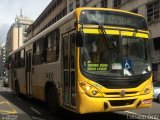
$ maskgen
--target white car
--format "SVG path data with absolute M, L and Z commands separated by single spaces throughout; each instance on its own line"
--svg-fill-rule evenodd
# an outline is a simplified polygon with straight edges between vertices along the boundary
M 160 101 L 160 81 L 157 81 L 153 83 L 154 91 L 154 97 L 153 95 L 154 99 L 158 100 L 159 103 Z

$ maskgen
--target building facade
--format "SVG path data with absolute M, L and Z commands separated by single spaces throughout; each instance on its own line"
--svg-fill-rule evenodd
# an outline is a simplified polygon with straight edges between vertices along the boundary
M 2 54 L 1 49 L 2 51 L 2 46 L 0 46 L 0 76 L 4 75 L 3 74 L 3 69 L 2 58 Z
M 22 15 L 20 16 L 16 16 L 15 21 L 15 23 L 13 23 L 9 30 L 7 34 L 6 43 L 6 50 L 7 54 L 14 50 L 18 48 L 25 43 L 26 39 L 26 30 L 29 26 L 30 25 L 34 22 L 33 21 Z
M 160 0 L 52 0 L 50 3 L 35 21 L 27 30 L 27 40 L 28 40 L 36 35 L 45 29 L 53 24 L 64 16 L 68 13 L 72 11 L 74 9 L 81 6 L 100 7 L 112 8 L 124 10 L 129 11 L 143 15 L 146 19 L 147 20 L 149 29 L 151 33 L 152 42 L 154 47 L 153 48 L 154 54 L 152 54 L 152 66 L 154 73 L 154 79 L 156 80 L 160 80 L 160 33 L 159 35 L 160 27 Z
M 0 75 L 3 76 L 5 75 L 7 70 L 6 69 L 6 52 L 5 43 L 3 43 L 0 47 Z

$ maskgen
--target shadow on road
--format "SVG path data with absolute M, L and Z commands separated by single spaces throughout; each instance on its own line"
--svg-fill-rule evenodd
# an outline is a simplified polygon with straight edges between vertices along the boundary
M 7 91 L 1 91 L 0 94 L 1 96 L 10 102 L 12 106 L 17 112 L 18 117 L 19 119 L 17 120 L 108 120 L 112 119 L 115 120 L 125 120 L 125 119 L 129 120 L 130 119 L 126 117 L 128 116 L 124 114 L 124 115 L 112 112 L 102 113 L 84 114 L 82 115 L 74 113 L 65 110 L 64 109 L 62 114 L 58 115 L 55 116 L 50 113 L 47 109 L 47 104 L 44 102 L 34 99 L 28 98 L 25 96 L 21 96 L 21 98 L 17 98 L 15 94 L 12 91 L 11 93 Z

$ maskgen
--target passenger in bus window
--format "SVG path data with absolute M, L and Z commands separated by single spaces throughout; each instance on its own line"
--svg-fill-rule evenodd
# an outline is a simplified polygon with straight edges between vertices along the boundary
M 109 63 L 110 56 L 110 52 L 109 48 L 108 48 L 105 40 L 101 39 L 100 39 L 97 44 L 98 44 L 97 47 L 98 45 L 99 57 L 99 62 L 102 63 Z
M 92 52 L 91 57 L 92 55 L 91 59 L 92 57 L 92 62 L 95 63 L 99 63 L 100 59 L 99 61 L 100 57 L 99 54 L 100 56 L 98 49 L 98 47 L 96 41 L 93 41 L 92 44 Z

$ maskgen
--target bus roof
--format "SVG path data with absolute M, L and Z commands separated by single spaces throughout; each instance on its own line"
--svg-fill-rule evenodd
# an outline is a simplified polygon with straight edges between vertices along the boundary
M 90 7 L 78 7 L 80 8 L 76 8 L 75 11 L 89 10 L 103 10 L 112 11 L 119 12 L 126 13 L 138 16 L 145 18 L 143 17 L 145 16 L 131 12 L 123 10 L 110 8 L 104 8 Z

